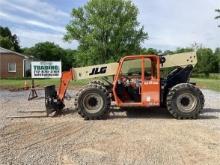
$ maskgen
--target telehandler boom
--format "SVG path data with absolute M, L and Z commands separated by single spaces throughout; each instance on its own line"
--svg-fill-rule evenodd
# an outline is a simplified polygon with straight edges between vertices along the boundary
M 90 66 L 77 68 L 73 68 L 68 71 L 63 71 L 58 91 L 56 91 L 54 85 L 45 87 L 45 103 L 48 114 L 54 111 L 58 111 L 64 109 L 64 97 L 70 80 L 77 80 L 102 77 L 106 84 L 99 80 L 94 80 L 80 90 L 76 95 L 74 102 L 76 108 L 81 116 L 86 119 L 102 119 L 108 116 L 112 102 L 117 106 L 123 109 L 140 107 L 145 108 L 154 106 L 158 107 L 162 106 L 167 108 L 168 111 L 176 118 L 180 119 L 197 118 L 204 105 L 204 97 L 201 91 L 191 83 L 189 81 L 190 75 L 197 62 L 197 57 L 195 52 L 190 52 L 186 53 L 182 53 L 171 55 L 162 56 L 154 55 L 137 55 L 125 56 L 117 63 L 113 63 Z M 168 68 L 170 67 L 176 67 L 167 76 L 166 78 L 161 78 L 160 71 L 164 68 Z M 108 76 L 113 76 L 113 82 L 110 82 L 104 78 Z

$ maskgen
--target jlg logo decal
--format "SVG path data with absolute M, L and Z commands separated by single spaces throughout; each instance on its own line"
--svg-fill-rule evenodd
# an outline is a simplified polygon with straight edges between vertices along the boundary
M 91 73 L 88 74 L 91 75 L 102 74 L 106 73 L 106 71 L 107 67 L 102 67 L 100 68 L 96 67 L 98 68 L 93 68 Z

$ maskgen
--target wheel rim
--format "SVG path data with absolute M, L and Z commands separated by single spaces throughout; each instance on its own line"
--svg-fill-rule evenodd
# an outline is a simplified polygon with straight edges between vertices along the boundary
M 89 113 L 96 113 L 102 109 L 104 103 L 102 97 L 96 93 L 88 93 L 88 95 L 87 93 L 83 99 L 83 106 L 85 110 Z
M 197 100 L 196 96 L 192 95 L 194 94 L 189 93 L 185 93 L 180 95 L 177 97 L 177 106 L 180 111 L 185 112 L 191 112 L 196 108 L 198 100 L 197 102 Z

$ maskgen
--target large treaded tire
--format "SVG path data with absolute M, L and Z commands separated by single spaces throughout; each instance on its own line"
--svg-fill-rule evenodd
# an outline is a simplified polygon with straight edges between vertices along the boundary
M 106 88 L 101 85 L 93 83 L 83 87 L 76 95 L 75 101 L 74 104 L 79 113 L 84 119 L 88 120 L 105 119 L 108 117 L 110 109 L 111 101 L 111 99 L 109 93 L 106 89 Z M 94 95 L 94 98 L 96 98 L 101 101 L 97 101 L 97 105 L 98 107 L 97 109 L 93 109 L 93 107 L 89 105 L 89 101 L 84 101 L 89 99 L 86 99 L 90 94 L 91 96 L 90 100 Z M 91 107 L 91 109 L 87 108 L 90 107 Z M 94 111 L 96 112 L 92 112 L 92 110 Z
M 200 89 L 196 87 L 191 84 L 187 83 L 180 83 L 182 84 L 178 84 L 171 88 L 167 96 L 167 108 L 171 115 L 172 114 L 175 118 L 180 119 L 194 119 L 198 118 L 199 113 L 201 112 L 204 106 L 204 101 L 205 103 L 204 96 L 200 90 Z M 184 100 L 184 96 L 186 100 L 187 100 L 187 97 L 189 97 L 188 99 L 189 101 L 182 101 Z M 188 106 L 187 104 L 188 102 Z M 191 108 L 190 106 L 191 104 Z

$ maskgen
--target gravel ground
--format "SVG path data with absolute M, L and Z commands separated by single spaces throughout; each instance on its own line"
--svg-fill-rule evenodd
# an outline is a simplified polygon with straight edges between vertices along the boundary
M 66 101 L 66 106 L 70 109 L 65 109 L 62 115 L 57 117 L 45 117 L 44 108 L 43 90 L 38 92 L 40 96 L 37 100 L 27 101 L 29 91 L 12 92 L 0 90 L 0 101 L 1 105 L 0 112 L 0 164 L 40 164 L 44 165 L 65 164 L 141 164 L 205 164 L 219 164 L 220 160 L 220 93 L 208 90 L 203 90 L 206 99 L 205 110 L 198 120 L 177 120 L 172 118 L 166 110 L 160 109 L 146 109 L 146 111 L 138 111 L 135 114 L 127 116 L 125 112 L 117 112 L 111 113 L 109 120 L 87 121 L 83 120 L 74 110 L 72 106 L 72 101 Z M 22 118 L 6 118 L 12 115 L 18 115 Z M 71 95 L 75 92 L 71 90 Z M 27 111 L 36 111 L 31 113 Z

